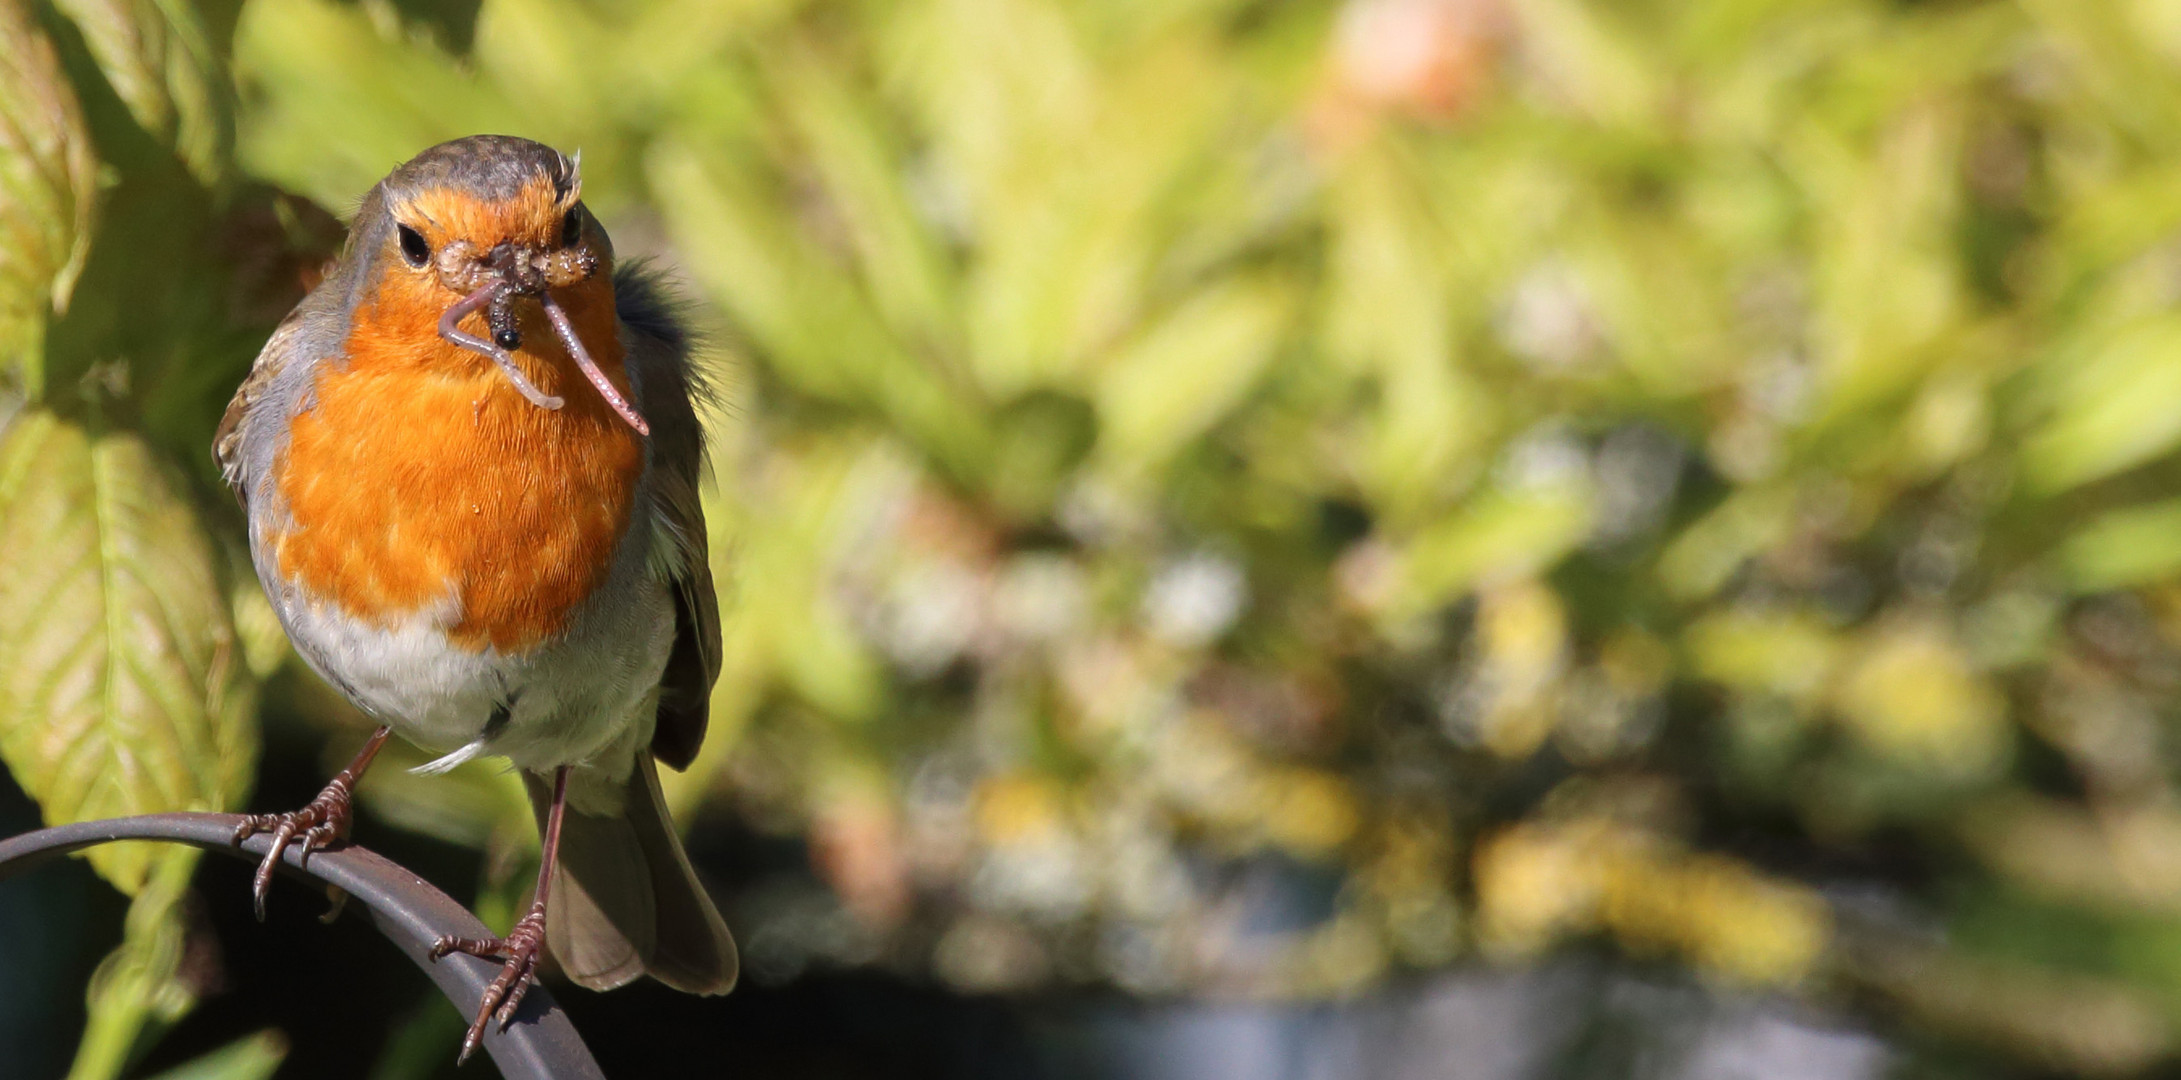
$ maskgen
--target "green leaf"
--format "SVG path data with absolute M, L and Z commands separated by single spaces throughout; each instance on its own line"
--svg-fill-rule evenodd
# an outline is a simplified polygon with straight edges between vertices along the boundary
M 44 326 L 49 308 L 64 308 L 90 244 L 97 163 L 74 92 L 62 73 L 51 44 L 37 28 L 21 2 L 0 3 L 0 371 L 15 369 L 32 398 L 41 395 Z
M 954 283 L 950 278 L 937 239 L 913 211 L 896 148 L 888 144 L 883 127 L 837 75 L 808 49 L 791 50 L 772 71 L 779 98 L 839 214 L 875 306 L 899 335 L 935 346 L 955 347 Z
M 194 1060 L 160 1073 L 147 1080 L 268 1080 L 285 1058 L 288 1050 L 287 1041 L 277 1030 L 267 1030 L 243 1038 Z
M 141 439 L 125 434 L 94 435 L 43 410 L 21 413 L 0 438 L 0 756 L 52 824 L 162 811 L 227 809 L 240 801 L 253 775 L 257 736 L 250 719 L 255 693 L 203 528 L 191 508 L 170 490 L 165 473 Z M 101 846 L 88 856 L 95 870 L 126 893 L 140 892 L 154 864 L 154 848 L 128 844 Z
M 233 136 L 224 66 L 195 4 L 186 0 L 54 0 L 55 6 L 74 22 L 113 89 L 139 124 L 175 152 L 195 176 L 209 186 L 217 183 L 226 170 Z
M 1595 520 L 1594 493 L 1587 482 L 1558 482 L 1524 490 L 1490 490 L 1459 511 L 1422 530 L 1401 551 L 1399 583 L 1385 607 L 1388 623 L 1418 617 L 1479 584 L 1534 575 L 1552 567 L 1588 535 Z
M 2084 591 L 2099 591 L 2134 586 L 2169 578 L 2181 569 L 2181 500 L 2170 500 L 2114 511 L 2094 520 L 2066 541 L 2059 554 L 2060 563 L 2073 586 Z
M 1536 63 L 1557 94 L 1564 94 L 1574 108 L 1603 123 L 1636 126 L 1649 122 L 1666 94 L 1654 66 L 1641 55 L 1642 44 L 1598 6 L 1560 0 L 1539 0 L 1518 6 L 1526 44 L 1537 51 Z
M 1822 226 L 1812 264 L 1815 333 L 1824 394 L 1821 415 L 1835 421 L 1853 416 L 1905 392 L 1945 350 L 1939 346 L 1962 322 L 1964 297 L 1952 245 L 1963 130 L 1959 111 L 1933 105 L 1901 110 L 1873 146 L 1866 148 L 1824 132 L 1813 132 L 1791 146 L 1792 161 L 1817 199 Z
M 400 740 L 393 740 L 382 753 L 382 762 L 362 779 L 357 790 L 374 817 L 400 828 L 471 848 L 486 849 L 495 837 L 524 837 L 533 827 L 529 804 L 519 775 L 492 762 L 474 761 L 444 774 L 423 774 L 412 770 L 431 762 L 435 756 Z
M 245 571 L 232 575 L 235 579 L 231 592 L 233 618 L 239 642 L 249 670 L 259 679 L 269 678 L 290 656 L 290 643 L 274 609 L 254 575 L 247 572 L 244 562 Z
M 145 1028 L 153 1028 L 152 1036 L 178 1020 L 196 1003 L 197 991 L 179 978 L 186 941 L 179 908 L 200 852 L 184 845 L 160 846 L 147 857 L 149 872 L 125 919 L 122 944 L 109 954 L 94 973 L 86 997 L 88 1019 L 68 1080 L 114 1080 L 149 1042 Z
M 601 81 L 615 73 L 597 46 L 612 33 L 593 14 L 590 5 L 564 0 L 505 0 L 480 9 L 473 53 L 476 64 L 501 87 L 519 87 L 523 105 L 535 113 L 550 114 L 562 130 L 599 130 L 613 96 Z
M 1216 287 L 1186 303 L 1117 355 L 1102 374 L 1097 391 L 1103 453 L 1128 467 L 1155 464 L 1218 421 L 1247 392 L 1272 356 L 1287 317 L 1288 292 L 1270 283 L 1235 282 Z
M 2047 40 L 2070 61 L 2070 73 L 2096 102 L 2108 123 L 2154 146 L 2169 145 L 2176 133 L 2181 133 L 2181 79 L 2175 78 L 2170 57 L 2151 47 L 2153 40 L 2132 22 L 2130 8 L 2154 5 L 2075 3 L 2068 0 L 2029 0 L 2021 5 L 2048 35 Z
M 239 158 L 251 173 L 330 207 L 349 206 L 394 165 L 438 141 L 481 132 L 535 133 L 523 110 L 442 51 L 427 44 L 393 40 L 363 7 L 311 0 L 245 5 L 235 35 L 235 74 L 253 105 L 239 140 Z
M 2023 449 L 2024 473 L 2040 493 L 2056 492 L 2130 468 L 2165 453 L 2181 442 L 2181 414 L 2170 405 L 2181 392 L 2181 318 L 2161 316 L 2139 321 L 2089 349 L 2056 349 L 2042 365 L 2054 383 L 2055 413 L 2030 439 Z
M 1687 528 L 1662 552 L 1657 573 L 1670 596 L 1685 602 L 1702 601 L 1721 588 L 1747 560 L 1782 540 L 1788 533 L 1795 504 L 1792 492 L 1783 490 L 1747 488 Z
M 861 722 L 876 713 L 885 701 L 886 671 L 854 628 L 853 616 L 819 584 L 835 571 L 835 556 L 869 506 L 899 495 L 908 473 L 898 455 L 881 444 L 860 445 L 841 439 L 816 443 L 807 453 L 781 453 L 762 480 L 729 497 L 707 498 L 706 513 L 714 533 L 714 574 L 736 581 L 735 601 L 722 609 L 722 665 L 729 679 L 739 674 L 746 686 L 774 679 L 826 716 Z M 715 707 L 714 725 L 745 720 L 748 713 Z M 734 739 L 716 730 L 710 738 Z
M 1469 289 L 1456 290 L 1450 259 L 1459 245 L 1442 229 L 1437 206 L 1418 183 L 1414 159 L 1392 145 L 1357 154 L 1329 190 L 1327 216 L 1330 236 L 1320 341 L 1329 365 L 1378 380 L 1378 404 L 1367 434 L 1355 448 L 1360 483 L 1379 511 L 1397 522 L 1412 523 L 1462 485 L 1464 468 L 1492 428 L 1494 405 L 1472 374 L 1457 322 L 1467 313 Z
M 765 183 L 762 169 L 741 153 L 704 152 L 670 141 L 653 148 L 646 164 L 662 213 L 676 232 L 692 278 L 710 291 L 776 375 L 800 392 L 870 408 L 940 461 L 970 474 L 989 436 L 987 426 L 937 360 L 911 353 L 887 328 L 857 284 L 790 224 L 791 215 Z
M 1743 692 L 1772 694 L 1806 705 L 1815 702 L 1824 692 L 1844 647 L 1818 617 L 1804 612 L 1755 612 L 1729 611 L 1707 616 L 1691 626 L 1685 639 L 1692 666 L 1698 675 Z

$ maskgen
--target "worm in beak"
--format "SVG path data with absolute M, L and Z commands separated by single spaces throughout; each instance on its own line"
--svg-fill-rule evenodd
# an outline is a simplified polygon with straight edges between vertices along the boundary
M 613 385 L 588 354 L 561 305 L 547 291 L 538 294 L 556 335 L 587 378 L 619 416 L 639 434 L 648 437 L 650 433 L 647 422 Z
M 524 397 L 535 405 L 550 410 L 559 410 L 565 403 L 562 398 L 545 394 L 529 381 L 508 351 L 492 341 L 477 337 L 461 330 L 458 324 L 468 315 L 496 301 L 508 287 L 503 281 L 494 281 L 477 289 L 449 308 L 439 320 L 438 331 L 441 337 L 451 343 L 492 359 Z
M 439 321 L 438 332 L 446 341 L 492 359 L 525 398 L 542 409 L 557 410 L 565 405 L 564 399 L 543 393 L 526 378 L 507 348 L 520 346 L 509 306 L 516 293 L 504 280 L 496 280 L 476 289 L 448 309 Z M 592 360 L 562 306 L 545 290 L 537 293 L 557 337 L 588 380 L 620 418 L 639 434 L 649 437 L 648 423 Z M 481 308 L 487 308 L 495 340 L 483 339 L 459 329 L 460 321 Z

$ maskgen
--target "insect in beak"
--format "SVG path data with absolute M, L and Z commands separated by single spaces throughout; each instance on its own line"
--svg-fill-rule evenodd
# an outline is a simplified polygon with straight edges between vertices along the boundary
M 438 331 L 441 337 L 451 343 L 492 359 L 524 397 L 535 405 L 550 410 L 559 410 L 565 403 L 562 398 L 546 394 L 529 381 L 508 350 L 495 342 L 474 336 L 460 329 L 458 324 L 470 314 L 487 305 L 504 310 L 509 287 L 505 282 L 496 280 L 477 289 L 447 309 L 438 323 Z M 495 329 L 495 338 L 501 335 Z
M 544 393 L 527 379 L 509 351 L 521 345 L 511 304 L 522 292 L 502 277 L 483 285 L 450 307 L 439 320 L 438 332 L 446 341 L 492 359 L 516 388 L 530 403 L 549 410 L 558 410 L 566 403 L 562 398 Z M 560 342 L 591 384 L 622 419 L 640 435 L 650 435 L 647 422 L 593 361 L 561 305 L 546 288 L 535 292 Z M 481 308 L 486 309 L 493 340 L 478 337 L 459 329 L 460 321 Z

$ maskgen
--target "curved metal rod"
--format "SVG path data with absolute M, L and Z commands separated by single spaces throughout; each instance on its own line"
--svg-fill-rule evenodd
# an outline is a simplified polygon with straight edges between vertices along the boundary
M 374 926 L 425 972 L 465 1017 L 474 1012 L 483 990 L 499 972 L 498 964 L 460 954 L 433 962 L 427 952 L 440 934 L 481 938 L 490 932 L 471 912 L 405 868 L 369 850 L 346 844 L 309 854 L 307 865 L 300 844 L 285 852 L 283 870 L 337 886 L 367 906 Z M 271 837 L 261 833 L 237 845 L 231 841 L 241 817 L 232 814 L 169 813 L 78 823 L 39 830 L 0 841 L 0 880 L 18 874 L 54 857 L 115 840 L 147 840 L 185 843 L 255 862 L 267 851 Z M 498 1024 L 489 1026 L 483 1046 L 507 1080 L 603 1080 L 603 1075 L 567 1017 L 542 986 L 530 991 L 504 1032 Z

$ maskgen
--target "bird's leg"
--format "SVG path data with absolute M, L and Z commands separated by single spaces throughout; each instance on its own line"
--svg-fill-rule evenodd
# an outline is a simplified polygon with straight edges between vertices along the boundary
M 467 1060 L 481 1042 L 487 1023 L 496 1020 L 504 1030 L 527 991 L 545 943 L 548 894 L 555 867 L 566 798 L 567 765 L 556 770 L 553 796 L 542 845 L 541 863 L 531 908 L 511 929 L 505 938 L 473 939 L 441 936 L 428 952 L 433 961 L 456 952 L 504 962 L 500 974 L 484 991 L 475 1017 L 465 1037 L 457 1064 Z
M 237 827 L 232 841 L 238 845 L 257 832 L 271 832 L 271 845 L 253 879 L 253 899 L 256 918 L 264 922 L 266 898 L 274 871 L 287 847 L 300 840 L 303 860 L 307 862 L 309 854 L 346 838 L 353 818 L 353 795 L 355 784 L 377 755 L 390 733 L 390 727 L 382 726 L 375 731 L 350 763 L 330 780 L 321 793 L 301 810 L 284 813 L 246 816 Z

